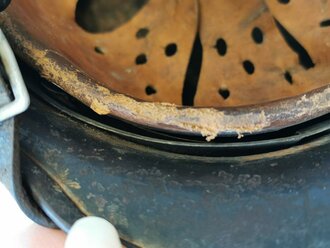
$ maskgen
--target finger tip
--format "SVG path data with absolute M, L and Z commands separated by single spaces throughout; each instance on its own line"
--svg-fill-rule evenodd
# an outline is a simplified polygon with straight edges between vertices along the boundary
M 65 244 L 65 248 L 69 248 L 80 247 L 82 248 L 87 247 L 97 247 L 102 248 L 104 247 L 121 248 L 121 244 L 119 238 L 119 236 L 115 228 L 111 223 L 104 219 L 99 217 L 94 216 L 85 217 L 77 220 L 74 224 L 70 230 L 67 238 Z

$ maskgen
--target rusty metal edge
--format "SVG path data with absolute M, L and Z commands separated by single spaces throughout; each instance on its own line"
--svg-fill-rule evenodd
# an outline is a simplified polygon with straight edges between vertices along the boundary
M 112 115 L 131 122 L 165 131 L 186 134 L 202 135 L 208 141 L 222 135 L 237 135 L 241 137 L 246 134 L 253 134 L 274 131 L 301 123 L 323 115 L 330 112 L 330 79 L 328 85 L 298 96 L 257 105 L 228 108 L 211 108 L 185 107 L 167 103 L 143 102 L 126 95 L 116 92 L 102 86 L 96 81 L 76 67 L 66 58 L 36 41 L 27 33 L 25 29 L 9 17 L 6 13 L 1 13 L 0 20 L 3 29 L 17 54 L 26 62 L 38 70 L 43 77 L 52 82 L 88 106 L 100 115 Z

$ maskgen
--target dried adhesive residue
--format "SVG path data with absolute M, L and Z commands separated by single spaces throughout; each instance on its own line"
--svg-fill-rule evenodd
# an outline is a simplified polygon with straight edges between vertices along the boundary
M 199 133 L 209 141 L 215 138 L 221 132 L 231 130 L 235 130 L 238 134 L 242 132 L 253 132 L 261 129 L 269 124 L 263 111 L 259 113 L 251 113 L 240 116 L 237 125 L 233 127 L 233 117 L 226 115 L 222 112 L 210 108 L 198 109 L 190 108 L 178 109 L 174 104 L 162 103 L 140 102 L 121 94 L 112 93 L 109 89 L 98 85 L 87 84 L 79 80 L 76 72 L 61 68 L 53 61 L 47 57 L 47 52 L 31 49 L 34 58 L 38 58 L 37 63 L 42 69 L 42 75 L 48 79 L 55 82 L 69 93 L 81 100 L 96 112 L 102 115 L 113 113 L 120 113 L 128 119 L 136 121 L 140 123 L 146 123 L 149 125 L 156 125 L 160 123 L 166 125 L 178 127 L 188 131 Z M 244 123 L 249 123 L 249 125 L 244 125 Z
M 286 119 L 284 120 L 288 122 L 292 122 L 296 119 L 302 122 L 307 120 L 314 116 L 317 117 L 323 114 L 329 113 L 330 105 L 330 84 L 320 92 L 316 92 L 312 94 L 305 94 L 298 98 L 292 106 L 291 108 L 287 107 L 284 103 L 284 106 L 279 105 L 277 110 L 267 115 L 267 118 L 273 120 L 281 120 Z
M 297 101 L 296 105 L 296 109 L 299 110 L 298 115 L 302 115 L 301 116 L 305 115 L 312 114 L 312 112 L 324 111 L 330 107 L 330 86 L 322 92 L 322 93 L 323 94 L 319 93 L 314 94 L 308 98 L 304 95 Z M 326 103 L 324 104 L 319 104 L 321 103 Z
M 234 125 L 235 121 L 233 116 L 224 114 L 224 113 L 212 108 L 190 108 L 178 109 L 175 105 L 164 103 L 139 102 L 131 98 L 118 94 L 112 94 L 109 90 L 99 86 L 104 94 L 101 101 L 98 99 L 93 99 L 91 106 L 96 112 L 103 113 L 110 110 L 127 113 L 130 118 L 137 120 L 142 120 L 143 122 L 156 124 L 161 123 L 167 125 L 179 127 L 185 130 L 199 133 L 209 141 L 213 139 L 221 132 L 233 130 L 239 134 L 245 132 L 253 132 L 263 128 L 269 124 L 263 110 L 258 113 L 252 113 L 244 114 L 235 117 L 238 121 L 235 127 Z

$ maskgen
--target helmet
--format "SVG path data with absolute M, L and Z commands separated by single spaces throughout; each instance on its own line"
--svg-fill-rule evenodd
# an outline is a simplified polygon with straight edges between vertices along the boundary
M 247 1 L 205 0 L 201 1 L 193 0 L 131 0 L 123 2 L 118 0 L 40 1 L 27 0 L 13 2 L 1 18 L 4 29 L 21 57 L 40 71 L 43 76 L 79 100 L 99 114 L 116 116 L 127 121 L 161 130 L 191 135 L 202 134 L 208 141 L 222 135 L 239 135 L 273 131 L 309 120 L 329 112 L 329 86 L 330 36 L 328 6 L 324 1 L 254 0 Z M 298 17 L 304 17 L 303 23 Z

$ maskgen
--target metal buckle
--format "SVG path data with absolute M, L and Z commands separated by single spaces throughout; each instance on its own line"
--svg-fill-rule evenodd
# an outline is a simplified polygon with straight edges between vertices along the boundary
M 30 98 L 23 79 L 19 68 L 14 54 L 4 34 L 0 28 L 0 56 L 4 66 L 9 79 L 10 85 L 14 96 L 14 100 L 9 102 L 2 106 L 0 106 L 0 122 L 15 116 L 25 111 L 28 107 L 30 103 Z

